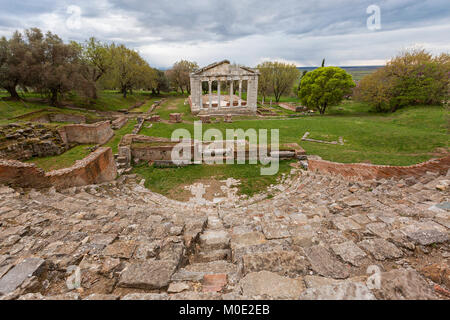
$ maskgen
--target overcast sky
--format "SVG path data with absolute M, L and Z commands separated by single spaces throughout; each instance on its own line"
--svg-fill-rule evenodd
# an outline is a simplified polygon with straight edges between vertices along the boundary
M 421 46 L 435 53 L 450 52 L 450 0 L 391 0 L 373 1 L 341 0 L 212 0 L 81 0 L 77 1 L 55 0 L 0 0 L 0 36 L 10 36 L 14 30 L 36 27 L 56 33 L 65 40 L 82 41 L 92 36 L 104 41 L 122 43 L 139 51 L 152 67 L 167 68 L 180 58 L 195 61 L 201 66 L 225 59 L 252 67 L 265 60 L 280 60 L 292 62 L 299 66 L 316 66 L 325 58 L 328 65 L 350 66 L 355 65 L 380 65 L 404 48 Z M 375 11 L 366 12 L 370 5 L 376 5 L 380 10 L 380 28 L 373 30 L 378 20 L 369 18 L 375 15 Z

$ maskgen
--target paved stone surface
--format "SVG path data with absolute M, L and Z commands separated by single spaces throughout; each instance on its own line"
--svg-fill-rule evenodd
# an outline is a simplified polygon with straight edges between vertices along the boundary
M 341 279 L 346 278 L 350 275 L 347 267 L 342 263 L 334 256 L 329 252 L 331 251 L 320 245 L 318 245 L 305 249 L 306 256 L 310 263 L 313 270 L 322 276 L 329 277 L 337 279 Z
M 394 270 L 387 272 L 381 273 L 381 285 L 379 290 L 374 290 L 380 299 L 399 300 L 436 299 L 437 297 L 433 291 L 432 286 L 428 284 L 424 278 L 419 275 L 416 271 L 403 269 L 399 270 Z
M 243 256 L 243 275 L 253 272 L 264 271 L 270 271 L 281 275 L 294 277 L 306 274 L 308 267 L 306 259 L 297 252 L 293 251 L 270 251 L 272 252 L 254 253 Z
M 435 243 L 444 243 L 448 241 L 449 239 L 448 235 L 446 233 L 438 231 L 439 230 L 430 229 L 432 230 L 422 230 L 414 232 L 408 233 L 408 238 L 412 240 L 415 244 L 416 243 L 423 245 L 429 245 Z
M 332 244 L 331 247 L 334 253 L 339 256 L 345 261 L 350 263 L 355 266 L 360 266 L 362 263 L 362 259 L 367 256 L 364 251 L 363 251 L 351 241 L 349 241 L 339 244 Z
M 260 296 L 281 299 L 297 299 L 300 295 L 304 288 L 302 281 L 281 276 L 272 272 L 264 271 L 253 273 L 247 275 L 240 281 L 240 285 L 243 295 L 250 297 Z
M 358 243 L 359 246 L 366 250 L 376 258 L 374 259 L 381 260 L 399 258 L 403 255 L 402 251 L 393 244 L 385 240 L 380 238 L 370 239 L 364 240 Z
M 357 282 L 349 282 L 345 281 L 345 282 L 334 284 L 321 286 L 308 289 L 300 295 L 300 300 L 376 300 L 375 296 L 367 286 L 361 283 Z
M 134 263 L 126 268 L 121 275 L 118 285 L 124 287 L 147 289 L 159 289 L 168 286 L 171 277 L 175 269 L 174 265 L 170 262 L 164 261 L 147 261 L 149 262 Z
M 228 195 L 219 202 L 207 201 L 202 197 L 185 202 L 172 200 L 143 188 L 136 175 L 125 175 L 110 183 L 59 190 L 52 189 L 30 190 L 0 186 L 0 283 L 3 287 L 0 299 L 25 299 L 29 300 L 110 298 L 154 300 L 173 299 L 212 299 L 315 298 L 372 298 L 371 294 L 380 299 L 448 299 L 445 292 L 450 290 L 448 264 L 450 215 L 444 204 L 450 201 L 448 191 L 435 188 L 449 178 L 435 174 L 401 181 L 387 180 L 349 182 L 337 177 L 293 169 L 293 176 L 286 175 L 281 183 L 270 188 L 270 199 L 261 194 L 248 198 L 238 197 L 230 184 Z M 36 270 L 17 272 L 31 256 L 40 259 Z M 378 289 L 368 279 L 375 267 L 385 278 Z M 68 285 L 77 288 L 68 292 Z
M 0 295 L 11 293 L 24 283 L 24 281 L 33 276 L 39 273 L 42 269 L 45 262 L 43 259 L 34 257 L 32 258 L 28 258 L 21 262 L 13 268 L 6 273 L 0 280 Z

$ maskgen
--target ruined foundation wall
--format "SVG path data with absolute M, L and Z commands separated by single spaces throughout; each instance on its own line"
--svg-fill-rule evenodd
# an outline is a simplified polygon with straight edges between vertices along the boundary
M 345 164 L 332 162 L 323 160 L 308 160 L 308 168 L 313 171 L 318 171 L 322 173 L 327 173 L 336 175 L 340 175 L 345 178 L 359 180 L 382 179 L 388 179 L 393 178 L 398 179 L 410 177 L 418 177 L 424 175 L 427 171 L 434 172 L 438 172 L 445 175 L 450 168 L 450 156 L 448 156 L 443 158 L 430 160 L 419 164 L 408 166 L 397 166 L 375 165 L 360 163 Z
M 111 148 L 101 147 L 83 159 L 78 161 L 71 167 L 53 171 L 47 173 L 46 176 L 49 180 L 51 185 L 57 188 L 65 188 L 69 187 L 100 183 L 110 181 L 115 179 L 117 175 L 117 170 Z
M 53 186 L 60 189 L 77 186 L 100 183 L 110 181 L 115 179 L 117 175 L 117 170 L 111 148 L 101 147 L 83 159 L 78 161 L 72 167 L 51 171 L 46 173 L 34 164 L 24 163 L 14 160 L 8 160 L 0 159 L 0 184 L 5 184 L 20 187 L 40 188 Z
M 107 142 L 114 134 L 109 121 L 103 121 L 98 123 L 90 124 L 75 124 L 67 125 L 61 128 L 60 129 L 60 135 L 69 143 L 73 143 L 88 144 L 92 143 L 99 144 L 103 144 Z
M 34 164 L 28 163 L 24 163 L 16 160 L 12 160 L 0 159 L 0 184 L 5 184 L 14 186 L 39 188 L 44 187 L 48 187 L 51 185 L 45 175 L 45 172 Z

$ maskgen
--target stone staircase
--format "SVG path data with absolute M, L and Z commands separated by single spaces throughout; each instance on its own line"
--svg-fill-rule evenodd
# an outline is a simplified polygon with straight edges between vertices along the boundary
M 260 299 L 311 299 L 343 297 L 349 299 L 414 299 L 419 298 L 446 299 L 450 297 L 449 260 L 450 196 L 449 191 L 450 173 L 443 177 L 431 172 L 418 179 L 354 182 L 306 171 L 298 171 L 282 184 L 271 187 L 272 198 L 259 195 L 249 199 L 219 204 L 175 201 L 146 189 L 136 175 L 123 175 L 111 183 L 71 188 L 59 191 L 54 189 L 32 190 L 0 186 L 0 299 Z M 370 283 L 369 267 L 378 268 L 382 279 L 381 288 L 374 288 Z M 71 287 L 67 287 L 67 281 L 79 267 L 82 278 Z
M 212 210 L 207 213 L 207 228 L 200 234 L 198 243 L 196 246 L 195 255 L 193 258 L 193 262 L 209 262 L 221 260 L 229 261 L 231 260 L 230 237 L 228 231 L 224 227 L 221 220 L 218 215 L 216 210 Z

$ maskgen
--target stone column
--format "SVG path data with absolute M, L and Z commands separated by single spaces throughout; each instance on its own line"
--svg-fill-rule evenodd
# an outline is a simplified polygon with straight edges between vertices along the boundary
M 190 78 L 190 85 L 191 91 L 190 96 L 193 110 L 199 109 L 198 108 L 197 104 L 196 91 L 194 90 L 195 88 L 195 81 L 192 75 Z
M 197 82 L 198 90 L 197 88 L 198 92 L 198 96 L 200 108 L 200 111 L 203 107 L 202 90 L 202 80 L 200 80 Z
M 209 109 L 211 112 L 212 106 L 212 80 L 210 80 L 208 81 L 209 93 Z
M 242 79 L 240 79 L 239 82 L 239 94 L 238 107 L 241 107 L 242 105 Z
M 233 80 L 231 80 L 230 87 L 230 107 L 233 107 Z
M 257 99 L 258 81 L 258 77 L 255 76 L 248 80 L 247 99 L 247 106 L 251 109 L 256 112 L 257 108 Z
M 221 107 L 220 91 L 220 79 L 218 79 L 217 82 L 217 86 L 218 102 L 218 109 L 222 108 Z

